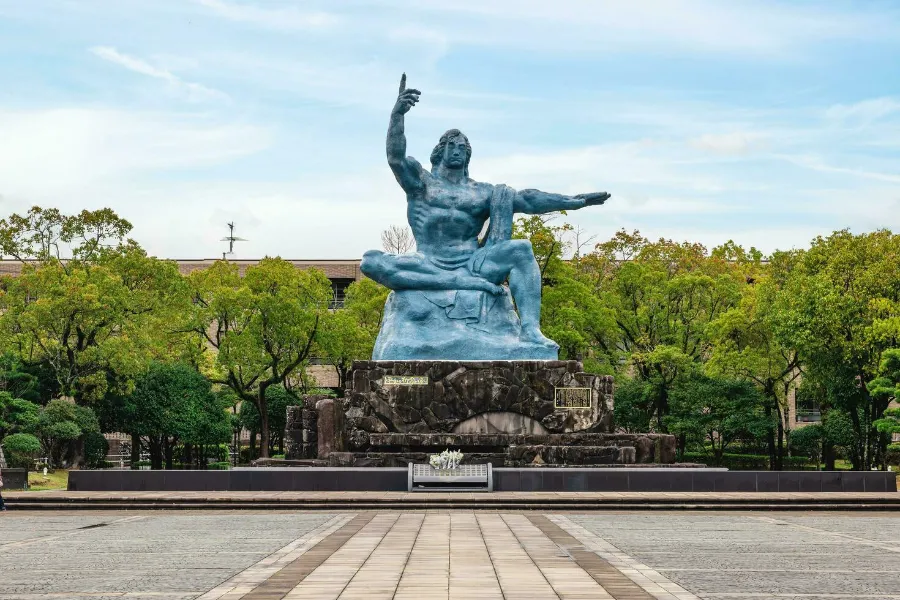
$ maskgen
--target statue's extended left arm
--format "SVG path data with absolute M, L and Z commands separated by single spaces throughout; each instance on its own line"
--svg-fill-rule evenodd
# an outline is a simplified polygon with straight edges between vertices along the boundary
M 541 214 L 564 210 L 576 210 L 588 206 L 601 205 L 610 197 L 609 193 L 603 192 L 589 193 L 569 196 L 532 189 L 525 189 L 517 192 L 514 204 L 514 212 L 530 214 Z

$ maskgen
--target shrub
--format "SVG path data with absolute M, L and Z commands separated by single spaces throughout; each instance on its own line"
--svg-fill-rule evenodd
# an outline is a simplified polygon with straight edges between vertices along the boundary
M 769 470 L 769 457 L 765 455 L 741 454 L 731 454 L 727 453 L 723 455 L 719 466 L 734 470 Z M 783 457 L 784 470 L 798 470 L 814 468 L 814 463 L 810 463 L 809 459 L 805 457 Z M 686 452 L 683 459 L 687 462 L 694 462 L 707 464 L 711 463 L 713 457 L 709 454 L 694 452 Z
M 37 437 L 30 434 L 17 433 L 6 436 L 3 440 L 3 445 L 5 452 L 8 456 L 10 464 L 22 468 L 30 468 L 34 458 L 41 451 L 41 444 Z
M 84 453 L 86 466 L 89 468 L 105 468 L 106 459 L 109 449 L 109 443 L 101 433 L 93 431 L 88 431 L 84 437 Z

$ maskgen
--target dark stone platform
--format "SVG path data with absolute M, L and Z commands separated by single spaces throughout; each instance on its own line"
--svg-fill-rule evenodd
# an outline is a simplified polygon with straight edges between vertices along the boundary
M 879 471 L 854 472 L 806 471 L 793 472 L 741 471 L 724 471 L 713 469 L 670 468 L 494 468 L 495 491 L 597 492 L 897 492 L 896 473 Z M 248 468 L 229 471 L 148 471 L 140 470 L 70 471 L 69 491 L 273 491 L 407 491 L 407 468 Z
M 353 365 L 343 399 L 305 398 L 305 408 L 288 408 L 285 465 L 297 460 L 317 460 L 315 464 L 348 467 L 405 467 L 410 463 L 427 463 L 429 455 L 447 449 L 462 450 L 468 463 L 491 463 L 495 468 L 552 465 L 587 465 L 672 464 L 675 459 L 675 437 L 663 434 L 613 434 L 613 377 L 585 373 L 579 361 L 416 361 L 356 361 Z
M 28 471 L 23 468 L 2 468 L 2 477 L 4 485 L 0 491 L 5 490 L 20 490 L 27 489 L 28 475 Z
M 344 400 L 349 434 L 349 451 L 361 451 L 370 448 L 369 434 L 394 433 L 414 434 L 427 433 L 559 433 L 580 431 L 609 432 L 612 426 L 613 381 L 611 377 L 584 373 L 582 365 L 576 361 L 358 361 L 353 364 L 351 384 Z M 554 406 L 556 388 L 587 388 L 590 392 L 591 408 L 559 409 Z M 389 384 L 385 376 L 417 376 L 423 378 L 424 384 Z

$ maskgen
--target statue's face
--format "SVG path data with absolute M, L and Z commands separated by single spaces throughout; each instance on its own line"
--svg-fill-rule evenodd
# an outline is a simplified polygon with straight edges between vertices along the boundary
M 445 166 L 452 168 L 461 168 L 465 167 L 467 154 L 466 148 L 467 144 L 466 139 L 460 135 L 449 139 L 444 149 L 444 156 L 443 158 Z

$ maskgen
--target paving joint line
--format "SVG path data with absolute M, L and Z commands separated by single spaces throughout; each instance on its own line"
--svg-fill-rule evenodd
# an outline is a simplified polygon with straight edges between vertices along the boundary
M 846 540 L 862 545 L 864 545 L 896 553 L 900 553 L 900 546 L 883 543 L 877 540 L 871 540 L 850 535 L 839 532 L 835 532 L 801 524 L 768 517 L 753 516 L 754 519 L 773 524 L 783 526 L 787 526 L 821 535 L 840 538 Z
M 394 520 L 386 530 L 379 540 L 366 557 L 362 564 L 358 567 L 354 573 L 341 589 L 337 597 L 338 599 L 345 592 L 352 582 L 363 569 L 368 562 L 400 519 L 402 516 L 402 512 Z M 353 534 L 354 536 L 362 530 L 361 527 L 357 532 Z M 340 548 L 338 548 L 333 552 L 337 552 Z M 302 580 L 296 584 L 299 585 L 302 581 Z M 320 565 L 324 563 L 324 559 Z M 375 516 L 373 512 L 373 518 Z
M 427 515 L 424 515 L 416 532 L 416 535 L 410 547 L 403 564 L 403 567 L 397 580 L 392 597 L 396 595 L 398 590 L 410 558 L 423 528 Z
M 525 514 L 526 518 L 545 535 L 574 560 L 576 564 L 592 577 L 606 592 L 616 600 L 655 600 L 654 596 L 629 578 L 617 568 L 601 557 L 586 549 L 580 541 L 543 515 L 537 515 Z

